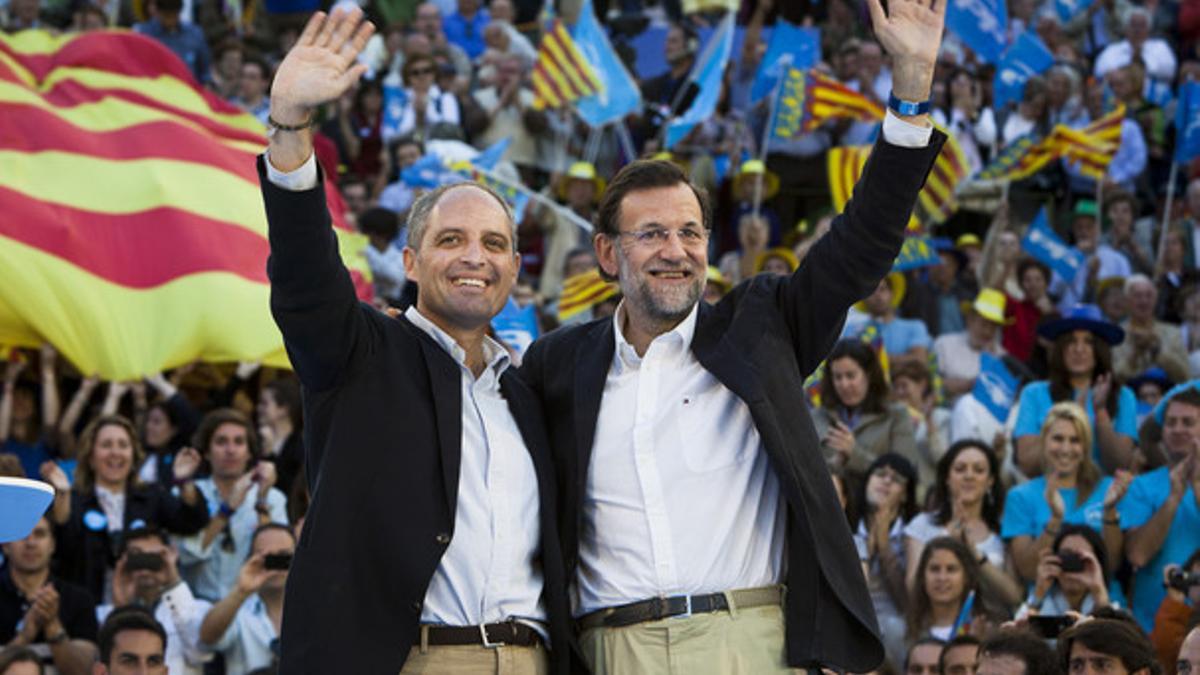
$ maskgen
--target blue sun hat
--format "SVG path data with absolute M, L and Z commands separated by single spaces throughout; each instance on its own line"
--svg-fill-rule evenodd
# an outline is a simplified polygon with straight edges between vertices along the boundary
M 1187 390 L 1192 389 L 1200 390 L 1200 379 L 1195 379 L 1176 386 L 1166 393 L 1160 401 L 1155 407 L 1153 411 L 1154 418 L 1160 427 L 1164 424 L 1164 419 L 1165 411 L 1171 399 L 1175 396 Z
M 25 538 L 33 529 L 52 501 L 55 493 L 54 488 L 48 484 L 40 481 L 13 477 L 0 477 L 0 543 L 15 541 Z
M 1062 317 L 1042 324 L 1038 329 L 1038 334 L 1048 339 L 1053 340 L 1065 333 L 1077 330 L 1085 330 L 1099 337 L 1110 345 L 1117 345 L 1123 341 L 1125 334 L 1124 330 L 1118 326 L 1106 320 L 1098 307 L 1093 304 L 1077 304 L 1069 309 Z

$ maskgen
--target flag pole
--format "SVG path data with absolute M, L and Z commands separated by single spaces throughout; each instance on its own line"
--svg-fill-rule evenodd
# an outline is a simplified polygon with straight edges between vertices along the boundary
M 763 186 L 766 177 L 765 172 L 765 166 L 769 142 L 773 135 L 773 126 L 780 96 L 792 62 L 792 56 L 790 53 L 782 56 L 777 63 L 780 69 L 780 75 L 770 98 L 766 123 L 764 127 L 763 136 L 760 146 L 758 159 L 764 164 L 764 173 L 760 179 L 755 182 L 755 186 L 753 202 L 753 217 L 757 219 L 759 215 L 761 206 Z
M 1157 261 L 1156 266 L 1161 266 L 1165 251 L 1165 246 L 1173 203 L 1174 191 L 1178 169 L 1178 161 L 1173 159 L 1169 175 L 1167 196 L 1162 221 L 1160 228 L 1159 243 L 1156 259 Z
M 532 190 L 519 182 L 515 182 L 498 175 L 493 171 L 472 164 L 472 169 L 482 175 L 506 187 L 519 191 L 535 202 L 554 211 L 590 233 L 594 229 L 592 223 L 582 218 L 572 210 L 546 197 L 540 193 Z
M 614 124 L 614 128 L 619 142 L 626 156 L 628 163 L 637 159 L 637 153 L 633 142 L 631 133 L 628 128 L 623 118 Z

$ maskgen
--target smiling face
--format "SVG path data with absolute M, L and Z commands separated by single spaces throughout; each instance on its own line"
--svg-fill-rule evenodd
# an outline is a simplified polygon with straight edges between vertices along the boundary
M 947 489 L 952 499 L 973 503 L 980 501 L 991 488 L 994 479 L 991 475 L 988 458 L 979 448 L 969 447 L 960 452 L 954 459 L 950 467 L 947 483 Z
M 1074 423 L 1067 419 L 1057 419 L 1047 429 L 1043 437 L 1043 443 L 1047 468 L 1059 477 L 1074 477 L 1078 470 L 1083 460 L 1085 450 L 1082 437 L 1079 433 Z
M 1163 418 L 1163 443 L 1169 455 L 1173 465 L 1187 458 L 1189 454 L 1200 452 L 1200 408 L 1187 402 L 1172 397 L 1166 408 Z
M 98 484 L 108 489 L 123 488 L 133 470 L 134 451 L 132 440 L 124 427 L 108 423 L 97 431 L 92 451 L 88 461 Z
M 699 301 L 703 291 L 708 263 L 707 240 L 701 206 L 691 187 L 684 182 L 672 186 L 630 191 L 621 201 L 616 236 L 600 236 L 595 239 L 598 260 L 605 273 L 617 277 L 631 316 L 644 318 L 656 324 L 674 325 L 686 317 Z M 647 235 L 651 232 L 666 233 L 665 240 Z
M 439 326 L 471 331 L 484 329 L 505 304 L 519 271 L 520 257 L 515 250 L 513 225 L 502 205 L 490 194 L 478 188 L 464 186 L 445 191 L 431 209 L 424 227 L 418 234 L 421 241 L 411 243 L 403 250 L 407 278 L 419 284 L 418 310 L 427 318 Z
M 879 466 L 869 475 L 866 488 L 866 497 L 869 505 L 876 506 L 898 499 L 899 504 L 904 505 L 904 495 L 908 480 L 905 476 L 890 466 Z
M 946 604 L 959 602 L 965 594 L 966 574 L 964 568 L 956 555 L 948 549 L 938 549 L 932 553 L 925 568 L 924 579 L 926 592 L 932 604 Z

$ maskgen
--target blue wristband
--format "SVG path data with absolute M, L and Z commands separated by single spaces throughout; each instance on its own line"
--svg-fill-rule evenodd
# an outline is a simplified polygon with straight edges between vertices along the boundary
M 931 103 L 928 99 L 922 102 L 914 102 L 899 99 L 894 93 L 889 93 L 888 108 L 892 110 L 897 114 L 901 116 L 915 116 L 925 114 L 929 112 L 931 107 Z

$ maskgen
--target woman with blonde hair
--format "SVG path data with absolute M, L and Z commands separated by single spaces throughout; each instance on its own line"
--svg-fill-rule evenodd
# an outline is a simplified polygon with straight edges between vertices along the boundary
M 1008 544 L 1011 557 L 1020 576 L 1028 582 L 1036 581 L 1038 564 L 1044 550 L 1049 549 L 1064 524 L 1085 525 L 1103 534 L 1109 560 L 1120 559 L 1121 534 L 1116 506 L 1128 487 L 1132 475 L 1120 470 L 1114 479 L 1102 475 L 1092 456 L 1092 428 L 1084 409 L 1075 402 L 1056 403 L 1049 409 L 1041 428 L 1043 475 L 1011 490 L 1008 495 L 1001 525 L 1001 536 Z
M 57 530 L 59 573 L 61 577 L 84 586 L 99 600 L 111 598 L 111 576 L 125 530 L 154 526 L 176 534 L 191 534 L 203 528 L 209 517 L 207 505 L 191 480 L 200 463 L 200 455 L 191 447 L 180 451 L 173 463 L 174 488 L 169 492 L 158 484 L 143 484 L 137 477 L 137 469 L 145 458 L 133 422 L 119 415 L 101 415 L 88 424 L 79 438 L 79 453 L 74 485 L 70 487 L 69 502 L 63 509 L 61 497 L 52 513 Z M 66 493 L 65 476 L 56 476 L 55 487 L 60 494 Z

